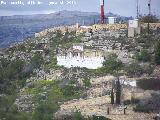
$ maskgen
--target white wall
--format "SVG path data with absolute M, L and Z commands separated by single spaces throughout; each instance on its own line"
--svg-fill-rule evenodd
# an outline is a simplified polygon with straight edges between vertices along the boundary
M 73 45 L 73 49 L 77 49 L 78 50 L 83 51 L 83 46 L 79 45 Z
M 108 17 L 108 23 L 111 24 L 115 24 L 116 20 L 116 17 Z
M 138 28 L 139 27 L 138 23 L 138 19 L 134 19 L 136 20 L 129 20 L 129 27 L 132 28 Z
M 91 69 L 96 69 L 103 66 L 104 58 L 102 57 L 93 57 L 89 58 L 85 57 L 84 58 L 80 57 L 73 57 L 73 58 L 62 56 L 57 56 L 57 64 L 61 66 L 63 65 L 63 66 L 68 68 L 75 67 L 85 67 Z

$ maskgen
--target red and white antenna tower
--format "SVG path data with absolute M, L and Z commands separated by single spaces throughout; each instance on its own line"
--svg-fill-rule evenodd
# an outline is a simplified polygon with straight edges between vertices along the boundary
M 100 23 L 103 24 L 104 24 L 105 20 L 104 9 L 104 0 L 100 0 L 101 13 L 100 16 Z

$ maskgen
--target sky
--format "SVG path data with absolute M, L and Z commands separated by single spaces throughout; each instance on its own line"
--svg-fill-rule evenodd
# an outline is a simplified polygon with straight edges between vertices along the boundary
M 75 10 L 87 12 L 99 12 L 100 10 L 100 0 L 0 0 L 0 16 L 20 15 L 40 14 L 47 14 L 63 10 L 69 10 L 73 11 Z M 117 14 L 124 16 L 131 16 L 135 17 L 136 15 L 136 8 L 137 0 L 105 0 L 105 13 L 111 12 Z M 152 13 L 157 14 L 155 15 L 160 16 L 160 0 L 152 0 L 151 5 L 151 7 Z M 141 14 L 148 14 L 148 1 L 150 0 L 139 0 L 139 9 Z M 17 4 L 15 3 L 16 1 L 17 3 Z

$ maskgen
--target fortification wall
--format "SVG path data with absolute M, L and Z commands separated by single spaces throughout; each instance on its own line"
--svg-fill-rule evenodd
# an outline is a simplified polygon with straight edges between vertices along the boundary
M 126 24 L 96 24 L 92 26 L 92 28 L 94 31 L 97 30 L 103 29 L 110 30 L 114 30 L 127 29 L 128 27 L 128 25 Z
M 85 28 L 83 26 L 83 28 L 76 26 L 78 25 L 67 26 L 63 26 L 51 28 L 46 29 L 38 33 L 35 33 L 35 37 L 42 37 L 46 35 L 48 34 L 46 33 L 54 32 L 58 30 L 61 30 L 63 34 L 65 32 L 66 32 L 67 29 L 69 32 L 74 31 L 76 31 L 77 34 L 85 32 L 87 32 L 89 28 L 93 30 L 94 31 L 105 29 L 106 30 L 115 30 L 113 31 L 124 29 L 128 29 L 128 24 L 94 24 L 96 25 L 89 26 Z M 159 27 L 160 29 L 160 23 L 151 23 L 149 24 L 150 28 L 150 29 L 157 30 Z M 147 28 L 148 26 L 148 24 L 146 23 L 141 23 L 140 27 L 141 26 L 143 28 Z
M 160 23 L 149 23 L 149 25 L 150 29 L 155 30 L 160 29 Z M 142 23 L 141 26 L 143 28 L 147 28 L 148 27 L 148 23 Z

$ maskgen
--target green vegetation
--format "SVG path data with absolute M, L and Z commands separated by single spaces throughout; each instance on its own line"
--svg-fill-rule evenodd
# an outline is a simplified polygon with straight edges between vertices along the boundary
M 117 55 L 115 54 L 111 54 L 107 60 L 103 63 L 103 68 L 101 68 L 105 71 L 104 72 L 112 74 L 117 74 L 119 70 L 120 72 L 121 68 L 122 70 L 123 64 L 120 60 L 117 59 Z
M 159 40 L 156 45 L 155 48 L 155 63 L 159 65 L 160 65 L 160 40 Z
M 79 98 L 83 92 L 80 88 L 73 85 L 73 83 L 72 83 L 61 88 L 59 87 L 60 83 L 60 82 L 56 81 L 58 82 L 53 81 L 41 80 L 42 81 L 35 82 L 33 86 L 34 87 L 28 88 L 25 91 L 25 93 L 34 95 L 34 103 L 38 103 L 38 105 L 34 112 L 33 113 L 32 119 L 35 120 L 52 120 L 53 118 L 53 113 L 55 113 L 59 108 L 60 104 L 58 104 L 58 102 L 62 102 L 67 100 L 76 99 L 74 98 Z
M 148 16 L 143 16 L 140 18 L 140 22 L 148 23 L 149 22 L 150 23 L 154 23 L 158 22 L 158 18 L 154 15 L 146 15 Z
M 25 65 L 25 62 L 21 60 L 17 59 L 13 60 L 13 61 L 3 58 L 1 59 L 0 60 L 0 93 L 2 94 L 6 93 L 7 94 L 14 94 L 18 88 L 24 86 L 25 82 L 25 78 L 24 77 L 25 73 L 22 71 Z
M 101 76 L 108 74 L 113 74 L 117 76 L 119 71 L 123 70 L 124 65 L 123 64 L 117 57 L 119 57 L 115 54 L 111 54 L 111 56 L 110 54 L 108 58 L 105 62 L 104 60 L 103 66 L 104 67 L 93 70 L 87 70 L 88 72 L 95 73 L 93 74 L 100 76 L 98 75 L 103 75 Z
M 141 105 L 138 104 L 133 110 L 136 112 L 140 112 L 149 113 L 151 111 L 148 107 Z
M 121 85 L 118 77 L 118 80 L 116 82 L 116 104 L 120 104 L 121 102 Z
M 106 118 L 103 116 L 94 116 L 93 115 L 92 120 L 110 120 L 112 119 Z
M 53 113 L 57 111 L 59 107 L 58 102 L 59 101 L 62 99 L 63 99 L 63 94 L 60 88 L 59 88 L 57 83 L 52 81 L 41 81 L 40 83 L 36 85 L 34 89 L 35 89 L 36 92 L 40 92 L 35 94 L 35 99 L 38 104 L 38 106 L 33 113 L 33 120 L 52 120 L 53 118 Z M 49 92 L 46 92 L 47 91 Z
M 142 68 L 137 62 L 134 62 L 129 65 L 125 67 L 125 71 L 126 71 L 128 76 L 139 76 L 143 73 L 143 69 Z
M 114 91 L 112 87 L 111 94 L 110 98 L 111 96 L 111 104 L 114 104 Z
M 85 87 L 90 87 L 91 85 L 90 79 L 85 77 L 83 80 L 83 83 Z
M 134 109 L 134 111 L 139 112 L 143 112 L 147 113 L 151 112 L 155 111 L 153 112 L 158 112 L 160 107 L 160 101 L 159 103 L 160 99 L 160 94 L 158 93 L 152 93 L 150 98 L 146 99 L 144 102 L 140 102 L 139 105 L 138 103 Z
M 28 120 L 30 119 L 30 115 L 26 113 L 20 112 L 18 110 L 16 106 L 14 105 L 13 104 L 15 100 L 16 96 L 17 95 L 6 95 L 4 96 L 0 96 L 0 119 L 4 119 L 3 118 L 7 120 Z
M 77 110 L 74 114 L 73 112 L 73 116 L 72 114 L 73 117 L 73 120 L 86 120 L 82 115 L 80 111 Z
M 147 50 L 143 49 L 145 50 L 143 50 L 135 55 L 136 59 L 136 60 L 140 61 L 147 62 L 151 60 L 151 57 Z
M 41 63 L 45 63 L 44 62 L 42 55 L 39 53 L 35 53 L 33 57 L 31 59 L 31 64 L 33 67 L 34 68 L 41 68 L 39 67 L 43 64 Z

